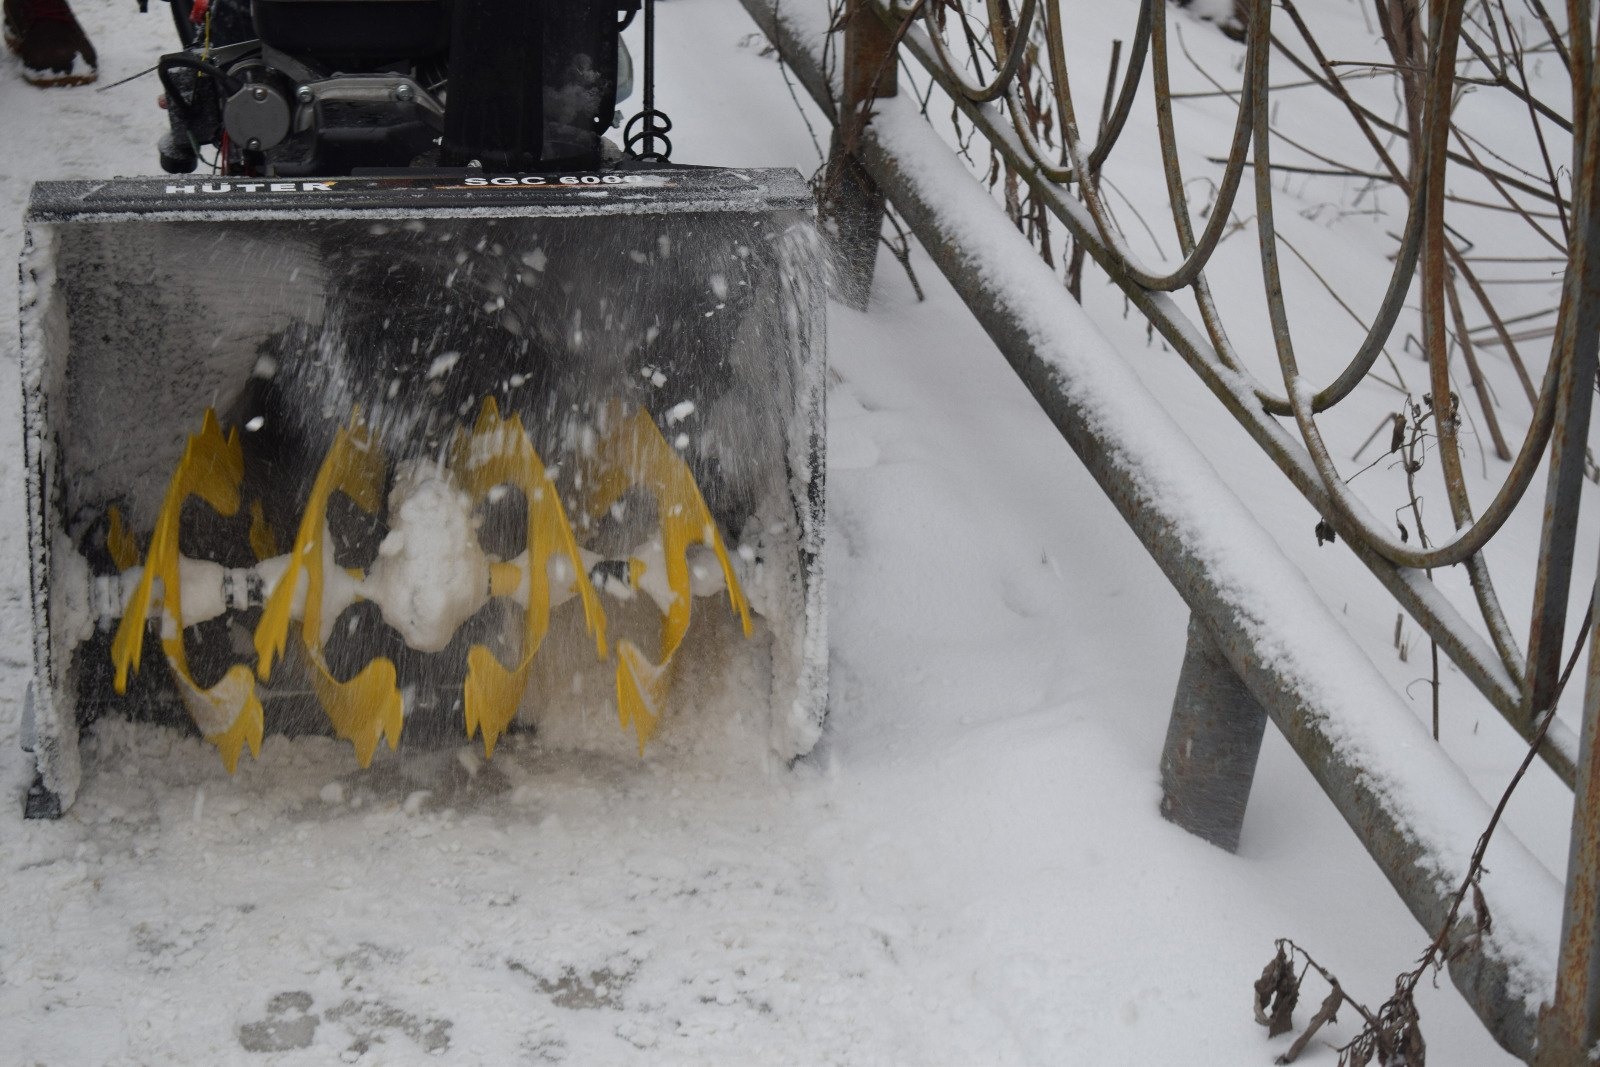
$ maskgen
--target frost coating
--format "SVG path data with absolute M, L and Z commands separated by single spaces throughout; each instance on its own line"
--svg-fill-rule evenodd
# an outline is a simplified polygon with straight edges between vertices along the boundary
M 43 526 L 58 459 L 52 439 L 45 432 L 47 395 L 58 386 L 66 370 L 48 366 L 42 355 L 65 338 L 67 328 L 54 274 L 59 239 L 53 226 L 29 226 L 20 267 L 19 325 L 22 357 L 23 425 L 30 553 L 29 565 L 33 612 L 34 668 L 32 686 L 34 697 L 36 763 L 41 786 L 57 797 L 63 810 L 74 801 L 81 779 L 76 709 L 57 667 L 64 662 L 71 635 L 53 631 L 47 603 L 54 544 Z M 75 624 L 71 618 L 62 621 L 69 627 Z

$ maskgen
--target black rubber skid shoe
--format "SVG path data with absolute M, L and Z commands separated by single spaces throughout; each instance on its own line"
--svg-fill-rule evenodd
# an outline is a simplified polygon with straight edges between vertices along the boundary
M 63 813 L 59 796 L 46 788 L 40 778 L 36 776 L 27 793 L 24 806 L 24 818 L 29 819 L 59 819 Z

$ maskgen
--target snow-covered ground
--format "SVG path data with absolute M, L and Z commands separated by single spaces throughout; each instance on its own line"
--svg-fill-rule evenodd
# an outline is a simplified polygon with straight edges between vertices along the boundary
M 402 749 L 358 773 L 343 743 L 274 737 L 230 779 L 209 746 L 173 731 L 108 721 L 89 735 L 84 792 L 61 823 L 24 823 L 18 813 L 30 766 L 15 744 L 29 646 L 18 429 L 5 417 L 0 544 L 0 1008 L 6 1056 L 16 1063 L 458 1063 L 1267 1064 L 1283 1048 L 1251 1020 L 1248 990 L 1281 935 L 1310 947 L 1363 1000 L 1379 1002 L 1427 941 L 1296 758 L 1270 729 L 1239 855 L 1225 855 L 1159 818 L 1157 762 L 1183 647 L 1186 610 L 927 259 L 914 260 L 930 299 L 918 304 L 896 263 L 882 259 L 871 313 L 830 308 L 830 574 L 834 688 L 829 732 L 814 756 L 791 770 L 764 762 L 752 724 L 735 715 L 700 748 L 664 740 L 643 761 L 618 752 L 552 753 L 526 735 L 506 740 L 489 766 L 463 752 Z M 36 92 L 0 57 L 0 260 L 15 257 L 29 181 L 151 171 L 162 122 L 151 77 L 112 88 L 170 44 L 164 8 L 142 18 L 123 0 L 79 0 L 108 89 Z M 777 66 L 745 38 L 754 30 L 734 0 L 676 0 L 661 7 L 662 97 L 684 160 L 814 168 L 817 156 Z M 1395 608 L 1345 551 L 1308 547 L 1313 519 L 1176 363 L 1103 297 L 1090 311 L 1273 534 L 1285 544 L 1399 688 L 1421 672 L 1389 648 Z M 1497 796 L 1521 749 L 1466 683 L 1447 675 L 1446 741 L 1486 795 Z M 1508 1062 L 1447 983 L 1420 993 L 1433 1062 L 1473 1066 Z M 1551 869 L 1563 870 L 1567 794 L 1539 771 L 1511 811 L 1511 824 Z M 15 351 L 12 304 L 0 301 L 4 352 Z M 0 360 L 0 397 L 16 388 L 14 359 Z M 1300 1062 L 1332 1064 L 1320 1044 Z

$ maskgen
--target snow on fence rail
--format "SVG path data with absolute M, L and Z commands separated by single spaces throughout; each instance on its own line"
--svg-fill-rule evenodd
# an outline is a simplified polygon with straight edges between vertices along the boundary
M 1496 839 L 1506 853 L 1480 883 L 1495 920 L 1491 932 L 1457 916 L 1449 973 L 1497 1041 L 1518 1057 L 1546 1064 L 1580 1063 L 1600 1035 L 1600 905 L 1600 768 L 1591 758 L 1600 693 L 1593 645 L 1582 740 L 1552 716 L 1559 683 L 1600 322 L 1600 238 L 1594 231 L 1600 140 L 1584 133 L 1600 98 L 1588 0 L 1574 0 L 1569 21 L 1563 60 L 1574 73 L 1572 202 L 1559 205 L 1571 239 L 1549 362 L 1526 439 L 1492 505 L 1474 520 L 1456 459 L 1459 407 L 1450 391 L 1447 304 L 1471 365 L 1453 279 L 1481 287 L 1444 232 L 1445 168 L 1462 155 L 1450 147 L 1450 108 L 1459 46 L 1484 54 L 1462 27 L 1463 0 L 1432 6 L 1427 37 L 1410 43 L 1418 60 L 1411 169 L 1388 176 L 1407 193 L 1408 218 L 1384 301 L 1355 359 L 1319 394 L 1301 380 L 1283 307 L 1273 226 L 1267 69 L 1272 5 L 1262 0 L 1236 5 L 1249 35 L 1238 121 L 1207 231 L 1194 238 L 1171 137 L 1163 0 L 1143 2 L 1121 90 L 1107 99 L 1095 148 L 1078 144 L 1056 4 L 989 2 L 987 23 L 965 37 L 990 43 L 980 85 L 949 55 L 946 15 L 968 16 L 947 0 L 893 10 L 880 0 L 849 0 L 842 32 L 831 40 L 828 11 L 783 0 L 741 1 L 836 127 L 829 185 L 840 257 L 857 268 L 842 279 L 846 298 L 864 303 L 884 196 L 891 201 L 1192 610 L 1190 638 L 1162 767 L 1169 816 L 1217 843 L 1234 846 L 1265 717 L 1271 716 L 1430 936 L 1444 925 L 1491 811 L 1265 533 L 1086 318 L 1056 275 L 909 98 L 895 95 L 895 66 L 916 60 L 1026 187 L 1033 206 L 1059 219 L 1399 602 L 1525 739 L 1546 727 L 1540 754 L 1576 792 L 1571 866 L 1564 910 L 1562 885 L 1516 841 Z M 1414 283 L 1422 285 L 1422 332 L 1433 394 L 1453 397 L 1434 414 L 1457 533 L 1445 544 L 1414 546 L 1385 532 L 1337 471 L 1313 416 L 1342 399 L 1371 369 Z M 1186 260 L 1165 275 L 1139 264 L 1108 221 L 1098 171 L 1122 127 L 1147 55 L 1154 53 L 1163 165 Z M 1286 387 L 1277 397 L 1243 367 L 1218 320 L 1203 272 L 1245 167 L 1254 166 L 1264 285 Z M 1513 639 L 1480 553 L 1548 458 L 1549 474 L 1528 654 Z M 1424 567 L 1465 564 L 1484 625 L 1477 630 L 1428 579 Z M 1056 101 L 1063 157 L 1040 150 L 1032 90 Z M 1049 54 L 1050 72 L 1026 87 L 1024 50 L 1012 41 L 1030 41 Z M 1341 85 L 1305 32 L 1320 67 L 1301 66 L 1333 92 Z M 1195 324 L 1171 294 L 1192 289 L 1202 320 Z M 1487 299 L 1481 303 L 1508 349 L 1514 340 Z M 1292 415 L 1298 438 L 1277 419 Z

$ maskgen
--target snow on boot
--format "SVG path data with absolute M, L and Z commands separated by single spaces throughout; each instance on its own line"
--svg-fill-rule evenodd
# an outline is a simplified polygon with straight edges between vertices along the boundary
M 4 0 L 4 37 L 7 47 L 22 59 L 25 80 L 40 87 L 89 84 L 97 78 L 97 55 L 65 0 Z

